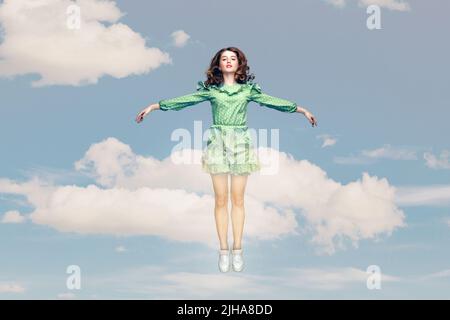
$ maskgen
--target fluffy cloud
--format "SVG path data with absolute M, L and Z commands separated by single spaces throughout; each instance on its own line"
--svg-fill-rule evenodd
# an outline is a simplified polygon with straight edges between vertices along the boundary
M 89 282 L 97 287 L 110 288 L 128 293 L 143 294 L 147 297 L 162 299 L 190 299 L 194 298 L 207 299 L 274 299 L 308 298 L 312 289 L 320 292 L 347 289 L 352 286 L 364 288 L 370 275 L 364 270 L 351 267 L 343 268 L 283 268 L 276 276 L 252 274 L 230 274 L 183 272 L 171 272 L 159 266 L 150 265 L 123 271 L 119 273 L 99 275 L 91 278 Z M 389 275 L 382 273 L 382 283 L 402 281 L 399 277 Z
M 390 10 L 401 11 L 407 11 L 411 10 L 409 5 L 406 1 L 400 0 L 359 0 L 359 5 L 362 6 L 366 7 L 370 5 L 377 5 L 383 8 L 386 8 Z
M 405 148 L 399 147 L 394 147 L 389 144 L 385 144 L 385 145 L 379 148 L 374 149 L 370 150 L 362 150 L 357 156 L 334 157 L 334 162 L 341 164 L 368 164 L 372 163 L 378 159 L 403 160 L 417 160 L 416 151 Z
M 425 205 L 440 206 L 448 206 L 450 203 L 450 185 L 438 185 L 436 186 L 411 186 L 397 187 L 396 204 L 403 206 L 421 206 Z
M 445 269 L 443 270 L 425 275 L 420 277 L 420 280 L 424 281 L 433 279 L 437 279 L 440 281 L 444 281 L 447 279 L 445 278 L 450 278 L 450 269 Z M 443 278 L 444 278 L 444 280 L 440 280 Z
M 27 196 L 31 204 L 36 208 L 30 215 L 31 220 L 38 224 L 48 225 L 62 232 L 75 232 L 85 234 L 142 235 L 154 235 L 177 241 L 190 242 L 197 242 L 216 247 L 216 231 L 214 227 L 214 217 L 212 211 L 214 207 L 214 200 L 212 196 L 206 195 L 201 196 L 181 189 L 174 189 L 141 187 L 133 190 L 118 187 L 107 189 L 103 189 L 91 184 L 86 187 L 68 186 L 45 187 L 39 182 L 32 182 L 17 186 L 18 192 Z M 247 201 L 247 223 L 246 234 L 249 238 L 270 239 L 293 232 L 297 226 L 293 212 L 288 211 L 283 214 L 272 207 L 266 207 L 250 197 Z M 11 182 L 0 181 L 0 184 L 11 185 Z
M 271 284 L 264 284 L 259 281 L 260 277 L 256 276 L 242 276 L 213 273 L 179 272 L 171 272 L 161 266 L 149 265 L 126 270 L 119 273 L 111 274 L 104 274 L 96 276 L 92 276 L 89 281 L 92 286 L 103 288 L 109 288 L 130 294 L 141 294 L 151 298 L 162 299 L 190 299 L 193 297 L 202 299 L 228 296 L 229 298 L 244 297 L 248 296 L 249 294 L 263 297 L 270 293 Z
M 119 245 L 121 246 L 117 246 L 115 249 L 115 251 L 119 253 L 126 252 L 127 250 L 125 246 Z
M 177 30 L 171 34 L 174 44 L 177 47 L 181 47 L 185 46 L 190 37 L 187 33 L 182 30 Z
M 12 210 L 4 213 L 4 214 L 0 221 L 2 222 L 0 223 L 21 223 L 25 222 L 26 218 L 22 215 L 16 210 Z
M 403 148 L 395 148 L 388 144 L 387 144 L 382 147 L 372 150 L 363 150 L 362 155 L 369 158 L 383 158 L 397 160 L 416 160 L 417 158 L 415 151 Z
M 317 139 L 322 139 L 323 141 L 321 148 L 322 146 L 322 148 L 335 145 L 337 141 L 338 140 L 330 135 L 326 134 L 323 134 L 321 135 L 316 136 Z
M 92 145 L 81 159 L 75 162 L 75 167 L 95 180 L 100 186 L 92 184 L 85 186 L 68 185 L 60 186 L 46 183 L 36 178 L 20 184 L 7 179 L 0 179 L 0 192 L 22 194 L 35 209 L 30 215 L 30 219 L 35 223 L 51 226 L 62 232 L 95 233 L 121 235 L 155 235 L 178 241 L 193 241 L 216 247 L 217 237 L 213 218 L 214 199 L 209 175 L 202 172 L 198 163 L 184 164 L 174 162 L 185 151 L 189 151 L 193 159 L 200 159 L 201 150 L 182 150 L 175 152 L 168 158 L 160 161 L 151 157 L 145 157 L 135 154 L 129 146 L 113 137 Z M 360 239 L 374 239 L 383 234 L 391 234 L 396 228 L 405 226 L 403 212 L 395 206 L 395 190 L 385 178 L 380 179 L 364 172 L 361 179 L 343 185 L 329 178 L 322 169 L 306 160 L 296 161 L 291 155 L 271 149 L 278 157 L 279 169 L 276 175 L 251 175 L 246 190 L 246 222 L 244 236 L 251 241 L 275 239 L 282 236 L 302 233 L 311 235 L 311 240 L 320 253 L 333 253 L 337 247 L 344 248 L 347 240 L 356 247 Z M 294 210 L 299 212 L 304 221 L 299 227 Z M 259 149 L 262 163 L 268 163 L 264 151 Z
M 117 21 L 123 16 L 114 1 L 86 0 L 79 0 L 75 2 L 68 0 L 5 0 L 0 6 L 0 21 L 3 28 L 2 33 L 3 41 L 0 47 L 0 76 L 9 77 L 27 74 L 40 74 L 40 79 L 32 83 L 33 86 L 58 85 L 80 85 L 97 83 L 100 77 L 107 75 L 117 78 L 121 78 L 134 74 L 138 75 L 147 73 L 163 64 L 168 64 L 172 63 L 170 56 L 166 53 L 157 48 L 146 47 L 145 39 L 126 25 Z M 77 12 L 72 10 L 74 3 L 80 8 L 79 19 Z M 80 21 L 79 28 L 74 21 Z
M 440 155 L 439 157 L 438 157 L 433 154 L 429 152 L 425 152 L 423 156 L 426 161 L 426 166 L 433 169 L 450 169 L 450 161 L 449 163 L 450 155 L 450 151 L 446 150 L 443 150 Z
M 351 267 L 346 268 L 329 268 L 325 269 L 311 268 L 290 268 L 285 271 L 285 277 L 281 281 L 284 286 L 292 286 L 300 288 L 304 288 L 320 290 L 336 290 L 343 289 L 348 286 L 354 284 L 359 284 L 359 286 L 365 285 L 370 274 L 366 271 Z M 382 274 L 382 281 L 385 282 L 400 281 L 400 278 L 393 276 Z
M 401 11 L 408 11 L 410 10 L 410 6 L 407 1 L 399 0 L 358 0 L 358 5 L 362 7 L 366 7 L 370 5 L 377 5 L 383 8 L 386 8 L 390 10 Z M 325 1 L 336 7 L 342 8 L 346 6 L 347 2 L 347 0 L 327 0 Z
M 345 7 L 346 3 L 346 1 L 344 0 L 327 0 L 325 1 L 331 4 L 336 7 L 342 8 Z

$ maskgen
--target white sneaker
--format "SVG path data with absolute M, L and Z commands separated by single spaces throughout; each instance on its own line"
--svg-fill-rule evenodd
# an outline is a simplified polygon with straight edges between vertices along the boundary
M 234 271 L 238 272 L 242 271 L 244 266 L 244 262 L 243 258 L 242 249 L 233 249 L 232 252 L 232 266 Z
M 218 261 L 219 270 L 222 272 L 228 272 L 230 269 L 230 251 L 227 249 L 221 250 L 223 249 L 219 249 L 219 263 Z

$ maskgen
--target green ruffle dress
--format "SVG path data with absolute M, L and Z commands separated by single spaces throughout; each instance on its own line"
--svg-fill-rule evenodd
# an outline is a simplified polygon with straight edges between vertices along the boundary
M 247 126 L 247 106 L 250 101 L 256 102 L 260 105 L 283 112 L 296 113 L 297 104 L 291 101 L 271 96 L 263 93 L 259 84 L 251 82 L 241 84 L 237 83 L 232 85 L 212 85 L 206 86 L 203 81 L 198 81 L 196 92 L 171 99 L 163 99 L 159 101 L 160 110 L 165 111 L 172 110 L 177 111 L 205 101 L 211 101 L 213 123 L 210 127 L 207 146 L 202 155 L 202 167 L 205 172 L 212 174 L 228 173 L 238 175 L 246 175 L 261 169 L 260 163 L 253 147 L 251 136 Z

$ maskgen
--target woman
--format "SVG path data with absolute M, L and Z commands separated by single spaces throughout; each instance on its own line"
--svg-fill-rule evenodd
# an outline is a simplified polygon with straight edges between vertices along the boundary
M 197 92 L 170 99 L 164 99 L 143 109 L 135 118 L 139 124 L 147 114 L 158 109 L 163 111 L 172 110 L 177 111 L 204 101 L 211 101 L 213 116 L 213 124 L 210 128 L 206 151 L 202 155 L 202 169 L 211 175 L 215 197 L 215 212 L 216 226 L 220 243 L 219 256 L 219 270 L 224 273 L 230 270 L 230 260 L 234 271 L 243 271 L 244 263 L 241 244 L 245 214 L 244 205 L 244 195 L 248 174 L 260 170 L 260 164 L 251 144 L 251 137 L 246 124 L 247 106 L 250 101 L 254 101 L 260 105 L 288 113 L 298 112 L 304 114 L 313 127 L 318 125 L 316 119 L 310 112 L 293 102 L 267 95 L 261 91 L 261 87 L 257 84 L 252 82 L 254 76 L 248 74 L 247 60 L 243 52 L 235 47 L 229 47 L 219 50 L 214 56 L 206 73 L 208 79 L 204 82 L 198 81 Z M 231 192 L 232 208 L 231 212 L 234 242 L 230 257 L 227 238 L 228 230 L 228 175 L 231 175 Z

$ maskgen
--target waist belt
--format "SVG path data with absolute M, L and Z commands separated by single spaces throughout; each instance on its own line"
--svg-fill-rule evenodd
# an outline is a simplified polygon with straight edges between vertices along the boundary
M 247 128 L 247 125 L 236 125 L 220 124 L 214 124 L 210 126 L 213 128 Z

